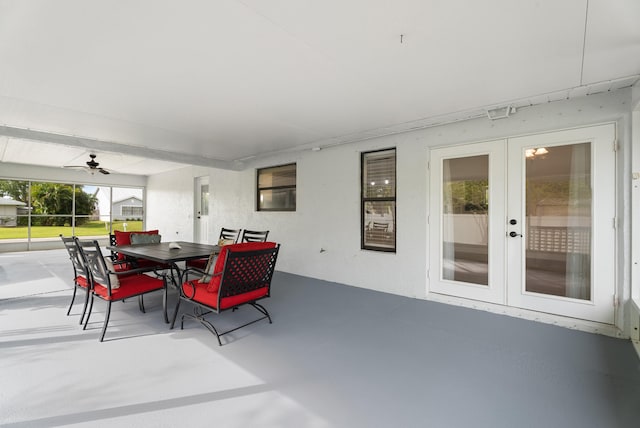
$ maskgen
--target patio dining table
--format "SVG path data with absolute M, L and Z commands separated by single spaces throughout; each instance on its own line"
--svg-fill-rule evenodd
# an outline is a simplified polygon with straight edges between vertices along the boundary
M 114 246 L 106 246 L 107 249 L 138 259 L 144 259 L 156 262 L 160 265 L 170 265 L 172 282 L 176 288 L 179 288 L 183 281 L 182 277 L 184 270 L 179 267 L 177 263 L 191 260 L 209 257 L 213 253 L 219 253 L 221 248 L 217 245 L 213 245 L 196 243 L 190 242 L 179 241 L 175 242 L 165 242 L 154 244 L 145 244 Z M 176 244 L 181 248 L 172 248 Z M 174 269 L 176 273 L 177 279 L 173 274 Z
M 180 241 L 179 241 L 177 242 L 164 242 L 156 244 L 146 244 L 115 246 L 108 246 L 107 249 L 135 258 L 140 258 L 150 260 L 162 264 L 166 264 L 175 265 L 179 262 L 207 257 L 212 253 L 220 250 L 220 246 Z M 180 248 L 171 248 L 171 244 L 178 244 Z

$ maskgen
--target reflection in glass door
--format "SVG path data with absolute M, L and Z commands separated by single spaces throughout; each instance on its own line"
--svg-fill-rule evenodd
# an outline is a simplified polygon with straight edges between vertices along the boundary
M 585 300 L 591 300 L 591 232 L 592 228 L 591 143 L 580 143 L 546 148 L 531 148 L 525 150 L 526 199 L 525 204 L 526 227 L 525 288 L 527 292 L 539 293 Z
M 489 282 L 488 275 L 488 225 L 489 155 L 484 155 L 447 159 L 443 159 L 443 196 L 442 205 L 443 243 L 443 254 L 442 277 L 447 280 L 459 281 L 487 286 Z

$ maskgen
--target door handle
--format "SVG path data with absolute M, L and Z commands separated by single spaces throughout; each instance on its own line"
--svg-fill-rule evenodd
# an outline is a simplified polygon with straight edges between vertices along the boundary
M 508 236 L 513 237 L 523 236 L 523 235 L 518 233 L 514 231 L 510 231 L 512 232 L 509 232 Z

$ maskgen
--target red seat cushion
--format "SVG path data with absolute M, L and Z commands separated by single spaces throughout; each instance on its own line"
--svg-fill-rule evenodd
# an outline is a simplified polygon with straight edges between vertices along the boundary
M 109 299 L 107 287 L 99 283 L 95 284 L 94 289 L 95 293 L 106 300 L 121 300 L 129 297 L 164 288 L 164 281 L 161 279 L 142 274 L 137 274 L 135 275 L 119 277 L 120 287 L 116 289 L 112 289 L 111 297 Z
M 228 251 L 237 252 L 242 252 L 260 250 L 273 248 L 277 247 L 275 242 L 248 242 L 246 243 L 242 243 L 223 246 L 217 258 L 213 273 L 213 276 L 207 287 L 207 291 L 211 293 L 217 293 L 220 285 L 221 275 L 215 275 L 222 272 L 223 270 L 226 257 Z
M 119 231 L 114 231 L 116 242 L 116 246 L 131 245 L 131 240 L 130 238 L 132 233 L 141 234 L 147 234 L 152 235 L 159 234 L 159 230 L 141 231 Z M 118 260 L 124 260 L 126 256 L 122 254 L 118 254 Z
M 86 277 L 81 275 L 78 275 L 75 279 L 76 284 L 81 287 L 83 288 L 87 288 L 89 284 Z
M 208 284 L 195 281 L 191 281 L 194 287 L 193 288 L 187 283 L 183 284 L 183 290 L 185 295 L 189 297 L 193 296 L 191 300 L 201 303 L 212 308 L 217 309 L 218 292 L 210 292 L 206 289 Z M 268 287 L 263 287 L 252 291 L 238 295 L 227 297 L 221 299 L 220 308 L 222 310 L 231 308 L 252 301 L 256 300 L 268 294 Z
M 127 271 L 133 269 L 133 268 L 129 262 L 125 262 L 123 263 L 119 262 L 117 263 L 113 263 L 113 268 L 114 272 L 122 272 Z
M 193 267 L 201 270 L 205 270 L 208 262 L 208 258 L 205 258 L 201 259 L 196 259 L 187 261 L 186 263 L 188 267 Z

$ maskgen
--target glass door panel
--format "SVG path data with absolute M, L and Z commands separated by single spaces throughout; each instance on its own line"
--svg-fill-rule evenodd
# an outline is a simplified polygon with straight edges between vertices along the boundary
M 488 286 L 488 213 L 489 155 L 484 155 L 447 159 L 443 159 L 443 199 L 442 203 L 443 211 L 442 216 L 443 232 L 443 258 L 442 275 L 444 279 L 471 283 Z
M 431 265 L 429 272 L 430 290 L 439 293 L 496 303 L 505 303 L 504 283 L 504 271 L 501 267 L 504 259 L 504 237 L 506 232 L 502 214 L 505 209 L 505 186 L 503 175 L 505 160 L 505 140 L 436 149 L 431 150 L 431 162 L 430 205 L 432 214 L 430 218 L 430 243 Z
M 592 228 L 591 143 L 579 143 L 545 148 L 528 149 L 525 151 L 526 187 L 526 255 L 525 260 L 526 270 L 525 279 L 527 292 L 540 293 L 586 300 L 591 300 L 591 236 Z
M 614 148 L 615 124 L 597 126 L 515 138 L 508 141 L 508 218 L 516 222 L 509 225 L 507 237 L 507 251 L 508 305 L 548 313 L 610 324 L 614 323 L 615 267 L 615 153 Z

